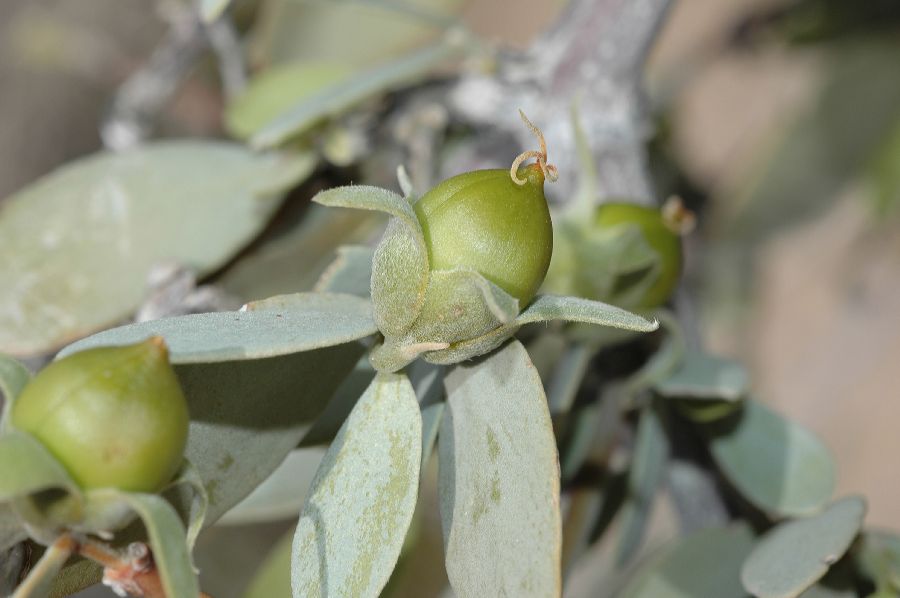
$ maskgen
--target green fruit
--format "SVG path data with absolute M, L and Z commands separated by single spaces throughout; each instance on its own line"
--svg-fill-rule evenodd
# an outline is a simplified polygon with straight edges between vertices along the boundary
M 657 307 L 665 303 L 673 293 L 678 283 L 681 272 L 682 254 L 680 235 L 667 223 L 661 210 L 629 203 L 606 203 L 598 207 L 594 216 L 594 225 L 602 229 L 610 229 L 617 226 L 628 225 L 635 225 L 639 227 L 646 242 L 659 258 L 659 269 L 652 284 L 645 291 L 639 303 L 635 307 L 648 309 Z
M 508 170 L 483 170 L 470 172 L 447 179 L 428 191 L 413 207 L 423 229 L 431 270 L 447 270 L 457 268 L 471 268 L 519 300 L 520 307 L 531 301 L 544 279 L 550 262 L 553 244 L 553 233 L 549 210 L 543 191 L 544 173 L 537 164 L 518 169 L 517 175 L 526 180 L 522 186 L 513 181 Z
M 137 492 L 156 492 L 171 479 L 181 464 L 188 433 L 188 414 L 187 403 L 168 359 L 168 351 L 161 337 L 155 337 L 131 346 L 97 348 L 76 353 L 50 364 L 29 383 L 13 405 L 11 420 L 13 426 L 35 437 L 56 457 L 84 490 L 108 487 Z

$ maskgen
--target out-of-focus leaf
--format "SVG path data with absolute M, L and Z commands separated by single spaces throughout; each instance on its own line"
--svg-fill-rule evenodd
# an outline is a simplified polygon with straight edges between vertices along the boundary
M 426 467 L 431 456 L 438 433 L 445 407 L 445 403 L 435 403 L 422 409 L 423 435 L 422 456 L 421 461 L 423 470 Z
M 12 358 L 0 353 L 0 395 L 2 398 L 0 413 L 0 433 L 8 428 L 9 424 L 8 419 L 13 403 L 21 391 L 31 378 L 31 373 L 20 363 Z
M 411 385 L 404 375 L 379 374 L 356 405 L 322 462 L 299 520 L 293 543 L 291 574 L 291 585 L 294 598 L 327 595 L 377 597 L 387 582 L 399 556 L 413 513 L 417 498 L 422 447 L 420 410 Z
M 225 113 L 225 124 L 230 134 L 242 140 L 247 140 L 288 109 L 309 99 L 322 90 L 350 77 L 353 69 L 338 63 L 300 62 L 273 66 L 263 71 L 252 79 L 240 95 L 230 102 Z M 298 129 L 293 135 L 301 135 L 306 129 Z
M 624 396 L 622 392 L 610 389 L 599 399 L 582 407 L 572 418 L 571 429 L 567 431 L 567 442 L 561 460 L 561 473 L 564 481 L 568 481 L 575 477 L 590 455 L 598 455 L 601 460 L 610 453 L 618 437 L 622 421 Z
M 631 465 L 628 477 L 627 494 L 621 511 L 620 534 L 617 557 L 618 563 L 623 564 L 628 562 L 635 554 L 640 547 L 656 496 L 657 491 L 662 481 L 669 454 L 669 443 L 659 411 L 651 405 L 642 411 L 638 425 Z
M 291 598 L 291 577 L 290 573 L 292 544 L 294 529 L 283 536 L 271 550 L 244 593 L 242 598 Z
M 317 205 L 309 205 L 300 218 L 279 235 L 243 256 L 216 280 L 217 286 L 245 301 L 313 289 L 319 277 L 334 260 L 334 252 L 343 244 L 368 242 L 383 231 L 386 220 L 382 215 L 367 211 L 349 210 L 336 210 Z
M 43 445 L 29 435 L 15 430 L 11 430 L 0 435 L 0 470 L 3 474 L 0 478 L 0 503 L 38 491 L 53 488 L 63 489 L 73 494 L 80 495 L 79 489 L 63 467 L 47 450 Z
M 674 315 L 665 310 L 658 310 L 657 315 L 666 334 L 665 338 L 659 348 L 646 362 L 640 369 L 629 377 L 625 384 L 626 391 L 632 395 L 654 385 L 670 376 L 673 371 L 683 362 L 687 345 L 682 328 Z
M 862 539 L 854 557 L 861 573 L 869 579 L 879 588 L 892 588 L 895 592 L 900 593 L 900 536 L 895 533 L 881 530 L 867 530 L 862 535 Z
M 225 11 L 230 5 L 232 0 L 201 0 L 200 8 L 201 10 L 201 16 L 206 23 L 211 23 L 217 20 Z
M 783 140 L 775 150 L 766 149 L 763 162 L 754 172 L 741 197 L 729 199 L 744 207 L 726 233 L 728 238 L 754 243 L 786 226 L 824 210 L 848 182 L 863 173 L 876 151 L 885 141 L 900 116 L 900 74 L 895 67 L 897 53 L 900 48 L 896 39 L 879 42 L 867 39 L 856 43 L 849 41 L 835 46 L 827 61 L 827 77 L 818 101 L 791 126 L 785 129 Z
M 365 299 L 345 294 L 300 293 L 272 298 L 249 304 L 246 309 L 239 312 L 223 312 L 196 314 L 138 323 L 101 332 L 71 345 L 60 352 L 59 357 L 93 347 L 131 344 L 155 335 L 163 336 L 169 349 L 171 362 L 176 364 L 221 362 L 257 359 L 283 355 L 351 342 L 373 334 L 377 331 L 371 317 L 371 303 Z
M 877 216 L 884 216 L 895 211 L 900 203 L 900 115 L 898 115 L 889 135 L 875 154 L 868 171 Z
M 571 407 L 592 359 L 595 353 L 595 348 L 587 343 L 575 342 L 566 348 L 555 367 L 547 385 L 547 395 L 550 412 L 555 415 L 567 413 Z
M 26 560 L 26 545 L 22 544 L 14 545 L 13 544 L 5 545 L 0 540 L 0 595 L 7 596 L 11 596 L 15 588 L 19 583 L 23 571 L 27 565 Z M 0 507 L 0 533 L 2 533 L 2 515 L 3 507 Z
M 742 524 L 724 528 L 707 528 L 672 544 L 658 556 L 639 569 L 625 588 L 618 596 L 622 598 L 746 598 L 746 593 L 741 586 L 739 575 L 741 566 L 753 547 L 754 541 L 753 533 L 748 526 Z
M 251 138 L 251 144 L 257 148 L 269 148 L 282 144 L 313 123 L 323 118 L 338 115 L 367 98 L 422 76 L 462 50 L 459 36 L 447 35 L 436 43 L 327 87 L 296 104 L 271 121 Z
M 70 596 L 86 588 L 101 582 L 103 570 L 96 563 L 86 560 L 77 560 L 65 566 L 59 574 L 54 580 L 52 589 L 50 593 L 50 598 L 62 598 Z
M 727 359 L 694 351 L 686 353 L 680 367 L 669 376 L 655 384 L 655 391 L 661 395 L 669 397 L 737 401 L 744 397 L 749 390 L 749 380 L 747 372 L 740 364 Z
M 103 153 L 79 160 L 46 176 L 1 203 L 0 212 L 0 278 L 6 282 L 0 287 L 0 350 L 19 356 L 46 353 L 72 340 L 127 317 L 140 303 L 146 291 L 145 279 L 153 264 L 172 260 L 202 275 L 217 269 L 260 232 L 279 205 L 282 192 L 309 174 L 315 164 L 311 155 L 258 154 L 238 145 L 216 142 L 184 141 L 155 143 L 121 153 Z
M 400 56 L 416 46 L 434 39 L 455 23 L 454 16 L 463 5 L 462 0 L 408 0 L 401 2 L 374 0 L 358 0 L 326 2 L 298 2 L 291 0 L 274 0 L 263 5 L 261 18 L 251 41 L 251 50 L 259 61 L 265 63 L 278 63 L 299 60 L 319 60 L 351 65 L 360 69 L 374 66 L 390 58 Z
M 369 297 L 372 272 L 373 248 L 361 246 L 340 246 L 337 251 L 337 257 L 321 275 L 314 289 L 315 291 L 328 292 L 347 293 L 363 297 Z
M 709 447 L 714 460 L 723 473 L 741 494 L 754 505 L 773 516 L 792 516 L 812 513 L 826 504 L 832 495 L 835 482 L 835 467 L 828 449 L 816 436 L 801 426 L 783 418 L 756 400 L 746 400 L 741 411 L 731 418 L 703 427 L 709 435 Z
M 786 522 L 767 532 L 761 539 L 745 562 L 741 570 L 741 582 L 747 591 L 760 598 L 791 598 L 797 596 L 825 575 L 831 565 L 837 562 L 846 551 L 859 531 L 866 511 L 866 503 L 861 497 L 852 496 L 836 501 L 820 514 L 811 517 Z
M 9 503 L 0 503 L 0 555 L 13 545 L 25 539 L 27 535 L 21 522 Z
M 512 341 L 499 351 L 475 363 L 456 366 L 446 377 L 448 398 L 439 436 L 440 466 L 440 502 L 445 541 L 446 569 L 455 592 L 461 596 L 554 596 L 560 593 L 561 528 L 559 506 L 559 474 L 556 449 L 549 412 L 541 383 L 523 346 L 517 341 Z
M 244 499 L 223 515 L 219 521 L 219 525 L 237 525 L 279 520 L 298 516 L 305 501 L 307 492 L 325 453 L 325 449 L 315 448 L 305 448 L 292 451 L 271 475 L 258 486 Z M 287 567 L 284 575 L 288 577 Z
M 11 598 L 43 598 L 50 593 L 55 578 L 71 555 L 75 547 L 75 541 L 71 537 L 67 540 L 61 539 L 48 547 L 34 567 L 29 571 L 27 576 L 11 595 Z

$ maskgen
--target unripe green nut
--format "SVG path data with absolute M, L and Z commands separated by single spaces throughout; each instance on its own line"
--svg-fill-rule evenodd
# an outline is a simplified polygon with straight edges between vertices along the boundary
M 155 337 L 134 345 L 91 349 L 70 355 L 47 366 L 26 387 L 12 406 L 11 421 L 14 427 L 35 437 L 58 459 L 83 490 L 111 487 L 126 491 L 153 492 L 160 490 L 171 479 L 181 464 L 187 439 L 189 421 L 187 403 L 168 358 L 168 351 L 161 337 Z
M 606 203 L 599 206 L 594 215 L 594 225 L 602 230 L 622 225 L 635 225 L 639 227 L 646 242 L 657 255 L 660 267 L 655 279 L 644 293 L 636 308 L 655 308 L 665 303 L 673 293 L 678 283 L 681 272 L 682 254 L 680 235 L 666 220 L 662 211 L 656 208 L 642 206 L 631 203 Z
M 521 186 L 511 179 L 510 170 L 484 170 L 469 172 L 447 179 L 430 190 L 413 206 L 423 230 L 431 270 L 448 270 L 461 267 L 473 269 L 517 299 L 522 307 L 529 303 L 542 283 L 550 263 L 553 245 L 553 233 L 549 210 L 543 189 L 544 175 L 537 163 L 519 169 L 517 175 L 526 182 Z

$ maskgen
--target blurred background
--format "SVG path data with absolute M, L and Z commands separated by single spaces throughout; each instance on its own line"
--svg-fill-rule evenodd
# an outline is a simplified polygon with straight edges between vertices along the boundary
M 657 196 L 680 195 L 697 214 L 699 225 L 687 242 L 685 294 L 700 337 L 709 350 L 741 360 L 750 368 L 755 394 L 789 417 L 818 432 L 834 453 L 838 466 L 838 494 L 861 493 L 869 499 L 869 525 L 900 528 L 900 478 L 893 469 L 900 443 L 900 278 L 900 4 L 890 0 L 676 0 L 653 47 L 643 76 L 650 126 L 646 137 Z M 60 165 L 103 148 L 103 130 L 122 84 L 150 60 L 171 28 L 176 3 L 105 0 L 3 0 L 0 9 L 0 198 L 5 198 Z M 409 1 L 400 17 L 390 2 L 315 2 L 274 0 L 236 3 L 234 24 L 246 47 L 250 72 L 271 63 L 301 57 L 337 61 L 351 69 L 364 69 L 411 52 L 435 37 L 435 29 L 415 14 L 457 17 L 482 38 L 511 52 L 525 50 L 560 14 L 564 1 L 461 0 Z M 180 51 L 198 53 L 174 93 L 161 102 L 152 137 L 225 137 L 226 88 L 212 58 L 186 44 Z M 283 525 L 214 529 L 201 540 L 200 565 L 206 571 L 248 570 L 247 552 L 263 554 Z M 302 212 L 313 188 L 292 192 L 269 234 Z M 239 273 L 213 275 L 240 304 L 249 286 Z M 238 594 L 220 578 L 204 582 L 217 598 Z M 273 263 L 303 259 L 289 250 Z M 354 147 L 352 135 L 330 152 Z M 451 76 L 451 68 L 432 72 L 435 79 Z M 367 229 L 354 232 L 362 240 L 376 234 Z M 204 557 L 203 549 L 216 546 L 215 557 Z M 282 291 L 260 285 L 253 292 Z

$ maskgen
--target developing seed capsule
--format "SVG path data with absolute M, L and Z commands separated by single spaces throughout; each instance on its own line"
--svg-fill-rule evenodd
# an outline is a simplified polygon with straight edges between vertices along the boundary
M 156 492 L 171 479 L 181 464 L 188 434 L 188 414 L 187 403 L 168 359 L 168 352 L 162 337 L 154 337 L 143 342 L 127 346 L 90 349 L 66 357 L 47 366 L 26 387 L 13 405 L 11 420 L 14 427 L 35 437 L 55 456 L 84 490 L 108 487 L 137 492 Z
M 518 157 L 509 170 L 480 170 L 457 175 L 442 182 L 426 193 L 413 207 L 423 229 L 431 270 L 446 270 L 460 267 L 473 269 L 517 299 L 521 308 L 529 303 L 542 283 L 550 263 L 553 245 L 553 229 L 544 190 L 545 178 L 556 180 L 556 169 L 547 163 L 546 147 L 542 134 L 520 111 L 521 117 L 539 139 L 541 150 L 525 152 Z M 523 160 L 537 157 L 538 163 L 520 167 Z
M 606 203 L 597 208 L 594 218 L 594 225 L 601 229 L 624 225 L 635 225 L 640 228 L 643 238 L 658 257 L 660 266 L 654 282 L 645 291 L 636 307 L 643 308 L 652 308 L 660 306 L 667 301 L 674 291 L 678 283 L 681 271 L 682 257 L 680 229 L 691 225 L 686 219 L 693 217 L 682 208 L 679 200 L 675 199 L 666 203 L 662 210 L 630 203 Z
M 550 262 L 553 244 L 550 214 L 543 190 L 544 174 L 539 165 L 534 164 L 519 169 L 517 173 L 524 184 L 514 183 L 508 170 L 485 170 L 469 172 L 447 179 L 426 193 L 413 207 L 423 229 L 431 270 L 445 270 L 461 267 L 471 268 L 518 299 L 520 306 L 526 305 L 534 296 L 543 280 Z

